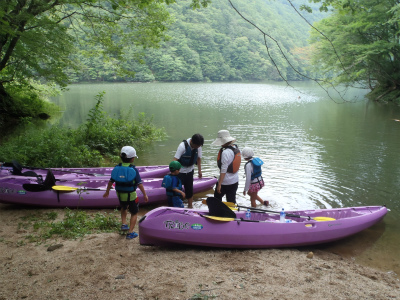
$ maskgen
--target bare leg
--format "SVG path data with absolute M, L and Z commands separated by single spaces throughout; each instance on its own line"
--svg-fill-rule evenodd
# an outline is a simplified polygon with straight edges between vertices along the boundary
M 190 198 L 186 200 L 188 200 L 188 208 L 193 208 L 192 204 L 193 200 L 193 197 Z
M 132 233 L 134 228 L 136 224 L 137 218 L 137 214 L 133 215 L 131 215 L 130 222 L 129 234 L 130 233 Z
M 125 210 L 121 208 L 121 216 L 122 224 L 127 224 L 126 222 L 127 214 L 128 210 L 127 209 Z
M 255 193 L 247 193 L 250 195 L 251 207 L 256 207 L 256 202 L 257 194 Z
M 250 195 L 251 205 L 252 207 L 256 207 L 256 200 L 260 202 L 262 204 L 264 204 L 264 202 L 262 198 L 258 196 L 258 192 L 254 192 L 256 193 L 247 193 Z

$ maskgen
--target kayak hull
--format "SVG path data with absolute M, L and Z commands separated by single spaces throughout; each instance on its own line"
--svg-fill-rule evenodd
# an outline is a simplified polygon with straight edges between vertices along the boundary
M 73 180 L 71 174 L 68 179 L 60 179 L 63 181 L 56 181 L 56 185 L 72 187 L 78 190 L 67 192 L 50 190 L 40 191 L 28 191 L 22 186 L 26 184 L 33 186 L 37 185 L 37 179 L 32 177 L 14 176 L 7 176 L 0 178 L 0 203 L 48 207 L 93 208 L 114 208 L 119 206 L 119 202 L 115 190 L 111 190 L 108 198 L 102 198 L 107 186 L 109 179 L 94 177 L 83 177 L 79 173 Z M 145 202 L 141 191 L 137 188 L 137 193 L 140 205 L 167 203 L 166 189 L 161 186 L 163 178 L 148 178 L 143 180 L 143 186 L 150 201 Z M 214 178 L 195 178 L 193 187 L 194 193 L 198 193 L 207 191 L 213 188 L 218 179 Z M 60 176 L 56 177 L 57 180 Z
M 113 167 L 100 167 L 96 168 L 49 168 L 55 176 L 62 176 L 67 179 L 69 175 L 74 176 L 78 174 L 82 176 L 110 177 Z M 170 172 L 168 165 L 154 165 L 152 166 L 136 166 L 136 168 L 139 172 L 142 179 L 145 178 L 155 178 L 162 177 L 166 175 Z M 48 169 L 44 168 L 31 168 L 27 167 L 21 169 L 21 173 L 30 172 L 35 172 L 37 175 L 46 176 Z M 13 167 L 2 167 L 0 174 L 1 176 L 9 175 L 13 175 L 12 173 Z
M 386 206 L 371 206 L 367 207 L 357 207 L 286 212 L 303 216 L 318 217 L 328 217 L 336 219 L 331 221 L 317 221 L 305 218 L 289 218 L 291 223 L 279 223 L 279 214 L 273 214 L 257 212 L 251 212 L 251 221 L 245 221 L 245 211 L 236 212 L 237 219 L 233 221 L 222 221 L 210 219 L 204 216 L 208 211 L 161 207 L 155 209 L 147 213 L 139 222 L 139 239 L 141 245 L 165 246 L 178 244 L 228 248 L 275 248 L 301 246 L 325 243 L 345 238 L 368 228 L 383 219 L 387 212 Z

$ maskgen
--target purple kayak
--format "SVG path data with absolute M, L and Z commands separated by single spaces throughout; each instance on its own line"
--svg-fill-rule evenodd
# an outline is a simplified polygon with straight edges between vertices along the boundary
M 110 176 L 113 169 L 113 167 L 96 167 L 91 168 L 50 168 L 55 176 L 60 176 L 64 175 L 67 179 L 69 174 L 76 174 L 101 177 L 104 176 Z M 35 173 L 38 175 L 46 176 L 48 169 L 44 168 L 26 167 L 22 167 L 17 163 L 13 166 L 12 162 L 5 165 L 7 166 L 2 166 L 1 169 L 0 176 L 9 175 L 18 175 L 31 174 L 31 177 Z M 169 173 L 169 169 L 168 165 L 154 165 L 150 166 L 136 166 L 142 178 L 155 178 L 162 177 Z
M 355 234 L 370 227 L 383 219 L 387 212 L 387 208 L 383 206 L 367 206 L 360 207 L 308 210 L 287 212 L 287 215 L 295 215 L 299 217 L 287 217 L 288 223 L 280 223 L 279 218 L 279 213 L 261 212 L 251 212 L 251 219 L 245 220 L 246 210 L 237 211 L 235 218 L 207 217 L 210 211 L 165 207 L 159 207 L 147 213 L 139 222 L 139 237 L 141 245 L 167 246 L 177 244 L 230 248 L 272 248 L 300 246 L 332 242 Z M 329 221 L 320 221 L 328 218 Z
M 69 174 L 67 179 L 66 175 L 56 176 L 56 186 L 61 187 L 61 191 L 54 191 L 54 183 L 46 187 L 42 184 L 38 184 L 36 177 L 30 177 L 10 175 L 6 176 L 0 176 L 0 203 L 28 205 L 46 207 L 95 208 L 114 208 L 120 205 L 115 190 L 111 190 L 108 199 L 103 197 L 109 178 L 101 177 L 89 176 L 82 174 Z M 167 199 L 165 188 L 161 187 L 162 178 L 149 178 L 143 180 L 143 185 L 150 201 L 145 204 L 141 191 L 137 189 L 140 205 L 151 204 L 166 203 Z M 212 189 L 217 181 L 217 178 L 196 178 L 194 181 L 194 193 L 200 193 Z

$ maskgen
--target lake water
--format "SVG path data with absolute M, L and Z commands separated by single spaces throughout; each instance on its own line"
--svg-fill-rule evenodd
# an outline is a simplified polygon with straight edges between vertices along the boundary
M 65 110 L 61 123 L 70 126 L 77 126 L 85 120 L 88 112 L 95 104 L 94 96 L 101 91 L 106 91 L 104 109 L 111 114 L 118 114 L 132 105 L 136 113 L 143 112 L 154 117 L 155 124 L 166 129 L 168 138 L 139 151 L 136 165 L 167 164 L 171 161 L 179 143 L 195 133 L 201 133 L 205 138 L 202 163 L 204 176 L 217 176 L 216 157 L 219 148 L 210 146 L 220 129 L 228 129 L 240 148 L 251 146 L 256 155 L 264 161 L 263 174 L 266 184 L 259 194 L 263 199 L 270 201 L 271 208 L 276 210 L 305 209 L 373 205 L 386 205 L 390 210 L 384 221 L 353 237 L 328 245 L 313 247 L 330 251 L 353 259 L 357 262 L 400 274 L 400 204 L 399 200 L 400 182 L 400 121 L 400 107 L 370 102 L 362 98 L 366 91 L 354 90 L 346 92 L 345 100 L 356 100 L 348 103 L 328 97 L 324 90 L 310 83 L 295 83 L 296 90 L 280 83 L 126 83 L 122 84 L 84 84 L 70 86 L 70 90 L 53 100 Z M 240 204 L 249 205 L 249 198 L 242 195 L 244 179 L 241 174 L 237 198 Z M 196 195 L 195 200 L 204 199 L 208 194 Z M 194 206 L 198 208 L 203 205 L 198 201 Z

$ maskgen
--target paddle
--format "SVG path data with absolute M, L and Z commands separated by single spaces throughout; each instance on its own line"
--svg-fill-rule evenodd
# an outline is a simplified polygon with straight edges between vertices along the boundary
M 323 221 L 332 221 L 336 220 L 336 219 L 329 217 L 317 217 L 303 216 L 294 214 L 286 213 L 286 216 L 290 217 L 301 218 L 307 218 L 308 220 Z M 243 206 L 230 202 L 225 202 L 226 205 L 230 207 L 238 207 L 242 208 L 249 209 L 256 212 L 268 212 L 273 213 L 280 214 L 280 212 L 256 208 Z
M 55 185 L 56 186 L 52 186 L 52 189 L 56 191 L 70 192 L 78 190 L 99 190 L 104 191 L 107 189 L 94 188 L 78 187 L 80 188 L 76 187 L 65 186 Z
M 253 222 L 259 222 L 261 221 L 255 220 L 248 220 L 240 218 L 241 219 L 237 218 L 221 217 L 206 215 L 202 215 L 200 216 L 205 217 L 214 220 L 227 222 L 228 221 L 236 221 Z
M 227 206 L 231 208 L 231 210 L 237 210 L 237 208 L 229 205 L 228 206 L 227 203 L 230 203 L 235 204 L 231 202 L 226 202 L 222 201 L 222 203 L 226 204 L 227 205 Z M 203 201 L 202 199 L 202 204 L 203 204 L 207 205 L 207 202 L 205 198 Z
M 238 205 L 234 203 L 230 202 L 221 202 L 223 203 L 229 207 L 233 208 L 234 207 L 238 207 L 242 208 L 249 209 L 256 212 L 268 212 L 273 213 L 280 214 L 280 212 L 262 209 L 255 208 Z M 332 221 L 336 220 L 336 219 L 329 217 L 317 217 L 303 216 L 292 214 L 286 214 L 286 216 L 290 217 L 303 218 L 307 218 L 308 220 L 323 221 Z M 206 200 L 203 200 L 202 202 L 203 204 L 207 204 Z

